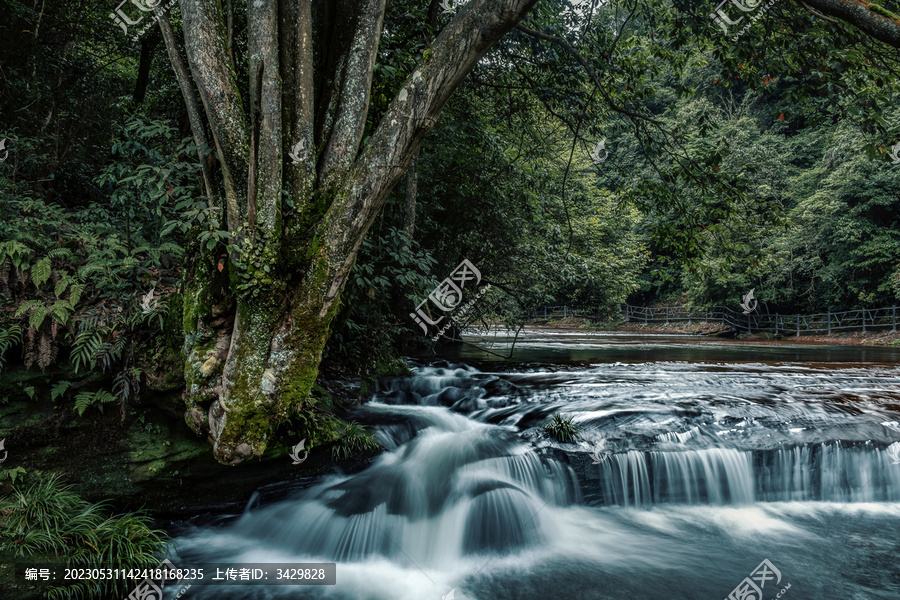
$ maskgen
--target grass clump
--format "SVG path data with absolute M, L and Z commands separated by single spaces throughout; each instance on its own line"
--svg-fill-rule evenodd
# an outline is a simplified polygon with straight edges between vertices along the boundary
M 165 532 L 150 528 L 151 519 L 142 513 L 111 514 L 106 503 L 90 503 L 73 492 L 70 486 L 62 485 L 56 475 L 13 491 L 0 499 L 0 556 L 28 558 L 36 562 L 63 561 L 68 567 L 116 569 L 147 568 L 156 567 L 165 548 Z M 81 580 L 72 585 L 43 587 L 45 597 L 52 599 L 77 599 L 126 595 L 135 583 L 126 579 Z
M 571 416 L 565 417 L 556 412 L 552 417 L 549 423 L 544 425 L 544 430 L 558 441 L 567 443 L 574 442 L 577 437 L 579 429 Z
M 374 450 L 380 447 L 380 446 L 374 435 L 365 430 L 366 429 L 354 421 L 346 425 L 342 430 L 340 439 L 331 450 L 333 460 L 345 460 L 356 453 L 368 450 Z

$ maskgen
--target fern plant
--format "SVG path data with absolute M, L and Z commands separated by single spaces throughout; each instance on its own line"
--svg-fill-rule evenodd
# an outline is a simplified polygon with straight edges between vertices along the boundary
M 66 346 L 72 365 L 79 374 L 94 370 L 114 376 L 111 390 L 75 397 L 76 407 L 81 413 L 91 406 L 102 407 L 113 396 L 123 402 L 138 393 L 142 374 L 135 369 L 135 358 L 149 345 L 159 345 L 167 308 L 166 298 L 176 292 L 184 233 L 191 223 L 183 214 L 186 205 L 196 205 L 198 167 L 195 150 L 188 141 L 177 141 L 175 128 L 165 123 L 133 119 L 124 126 L 113 148 L 113 158 L 96 180 L 107 196 L 75 210 L 33 197 L 26 185 L 0 184 L 0 369 L 9 367 L 12 348 L 21 346 L 24 367 L 45 369 L 56 362 Z M 153 288 L 153 302 L 142 308 L 140 301 Z M 52 399 L 66 398 L 67 389 L 53 389 Z M 208 222 L 214 210 L 199 211 Z M 168 227 L 172 221 L 185 227 Z
M 75 399 L 75 407 L 79 415 L 83 415 L 86 409 L 92 406 L 97 406 L 102 410 L 102 405 L 111 402 L 116 401 L 117 397 L 113 394 L 104 390 L 99 390 L 94 392 L 82 392 L 77 395 Z
M 6 328 L 0 330 L 0 373 L 2 373 L 6 360 L 5 356 L 7 351 L 13 346 L 21 344 L 22 338 L 22 330 L 20 326 L 13 324 Z

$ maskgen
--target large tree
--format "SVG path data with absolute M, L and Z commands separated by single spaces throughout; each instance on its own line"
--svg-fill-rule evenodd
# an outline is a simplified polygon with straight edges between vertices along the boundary
M 311 390 L 342 291 L 363 240 L 392 188 L 399 182 L 450 95 L 486 52 L 527 14 L 539 0 L 473 0 L 462 6 L 429 46 L 376 124 L 368 113 L 375 66 L 388 0 L 253 0 L 235 8 L 233 0 L 180 0 L 184 38 L 179 44 L 166 17 L 159 13 L 161 34 L 182 92 L 197 147 L 213 149 L 212 157 L 202 157 L 204 187 L 212 209 L 220 211 L 231 237 L 197 240 L 186 279 L 184 315 L 188 421 L 199 433 L 208 431 L 218 461 L 234 464 L 263 453 L 275 426 L 303 406 Z M 809 0 L 799 5 L 826 19 L 841 18 L 889 45 L 897 45 L 897 21 L 893 13 L 872 9 L 864 0 Z M 620 112 L 596 72 L 563 37 L 522 29 L 573 56 L 613 110 Z M 427 24 L 434 25 L 440 8 L 438 0 L 429 0 Z
M 274 426 L 303 405 L 312 387 L 340 296 L 364 236 L 453 91 L 486 52 L 527 13 L 538 0 L 471 0 L 435 38 L 372 132 L 366 132 L 370 93 L 387 0 L 256 0 L 246 3 L 246 35 L 249 81 L 241 81 L 233 52 L 234 15 L 231 1 L 180 0 L 184 32 L 184 59 L 166 18 L 159 19 L 163 37 L 187 106 L 195 140 L 200 148 L 209 140 L 216 160 L 203 160 L 206 191 L 212 205 L 222 211 L 232 237 L 229 244 L 197 246 L 184 291 L 189 422 L 200 432 L 208 428 L 217 460 L 234 464 L 264 452 Z

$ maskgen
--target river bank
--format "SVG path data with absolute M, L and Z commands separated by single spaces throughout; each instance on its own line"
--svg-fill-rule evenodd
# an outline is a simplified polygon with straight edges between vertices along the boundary
M 290 457 L 290 446 L 301 440 L 287 437 L 284 430 L 261 458 L 235 466 L 225 466 L 214 461 L 209 441 L 199 438 L 188 428 L 178 407 L 178 392 L 148 394 L 139 405 L 106 406 L 104 410 L 90 408 L 80 415 L 72 402 L 46 401 L 53 383 L 68 374 L 61 372 L 38 373 L 13 369 L 4 372 L 0 387 L 7 395 L 0 397 L 0 438 L 4 443 L 0 473 L 0 501 L 9 502 L 23 494 L 29 504 L 42 494 L 31 490 L 53 482 L 54 489 L 70 488 L 77 499 L 111 519 L 132 519 L 135 514 L 147 514 L 151 528 L 167 530 L 176 522 L 208 522 L 222 515 L 241 513 L 254 493 L 265 502 L 277 499 L 293 487 L 301 487 L 332 472 L 355 473 L 365 468 L 379 451 L 373 448 L 346 453 L 336 451 L 338 442 L 307 446 L 303 461 L 297 465 Z M 4 523 L 0 513 L 0 588 L 3 600 L 36 600 L 43 597 L 38 588 L 17 578 L 11 566 L 17 559 L 31 564 L 53 559 L 53 552 L 15 554 L 22 539 L 3 528 L 14 527 L 15 523 Z M 365 399 L 374 382 L 330 372 L 318 379 L 315 396 L 339 418 Z M 108 597 L 103 594 L 89 597 L 98 600 Z
M 208 441 L 197 437 L 186 425 L 182 414 L 172 407 L 178 399 L 165 399 L 142 406 L 114 407 L 103 410 L 91 409 L 81 416 L 70 403 L 47 401 L 43 388 L 52 382 L 53 374 L 40 374 L 39 381 L 30 374 L 12 371 L 4 376 L 6 389 L 14 389 L 13 380 L 23 383 L 25 389 L 33 388 L 33 397 L 12 394 L 0 406 L 0 439 L 4 439 L 7 458 L 2 466 L 4 471 L 17 471 L 18 485 L 56 475 L 82 497 L 91 502 L 107 501 L 115 510 L 127 511 L 150 507 L 156 517 L 163 520 L 177 518 L 186 511 L 192 514 L 205 510 L 217 512 L 240 510 L 255 489 L 273 481 L 290 481 L 323 474 L 338 463 L 350 470 L 361 467 L 372 453 L 361 452 L 341 461 L 335 461 L 328 445 L 312 448 L 302 466 L 293 465 L 284 441 L 271 445 L 264 456 L 236 467 L 221 465 L 214 460 Z M 335 404 L 345 407 L 355 406 L 366 396 L 361 380 L 335 375 L 318 381 L 320 394 L 327 393 Z M 8 476 L 0 482 L 0 493 L 12 491 L 11 480 Z
M 804 335 L 798 336 L 790 334 L 757 333 L 749 334 L 735 330 L 733 327 L 716 323 L 690 322 L 672 322 L 665 324 L 624 323 L 612 325 L 606 324 L 598 325 L 580 318 L 567 318 L 558 320 L 536 319 L 529 323 L 529 327 L 540 329 L 584 329 L 595 331 L 623 332 L 641 334 L 669 334 L 702 335 L 749 341 L 765 341 L 776 340 L 788 343 L 842 345 L 900 346 L 900 331 L 893 332 L 889 330 L 844 332 L 830 335 Z

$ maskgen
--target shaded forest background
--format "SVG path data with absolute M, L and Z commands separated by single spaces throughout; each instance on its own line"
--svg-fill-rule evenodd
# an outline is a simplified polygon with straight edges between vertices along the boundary
M 614 320 L 620 303 L 734 304 L 752 287 L 766 310 L 787 313 L 892 305 L 900 296 L 900 179 L 888 153 L 900 134 L 897 124 L 896 50 L 814 14 L 785 5 L 773 7 L 755 29 L 736 42 L 675 3 L 614 4 L 550 2 L 539 7 L 475 69 L 449 103 L 405 180 L 393 193 L 363 244 L 326 351 L 325 366 L 367 375 L 390 370 L 397 354 L 430 345 L 408 313 L 463 257 L 475 264 L 494 289 L 473 315 L 474 320 L 514 323 L 539 306 L 564 303 L 592 309 Z M 151 27 L 135 43 L 98 7 L 68 0 L 53 4 L 12 2 L 5 25 L 0 120 L 9 156 L 0 166 L 0 360 L 37 370 L 64 363 L 79 372 L 99 371 L 113 378 L 112 385 L 90 392 L 54 386 L 54 398 L 69 396 L 82 413 L 88 406 L 127 400 L 158 378 L 178 378 L 185 247 L 228 242 L 229 232 L 202 195 L 196 149 L 190 141 L 188 120 L 158 30 Z M 427 56 L 429 41 L 443 20 L 424 3 L 392 1 L 379 51 L 369 116 L 373 127 L 416 62 Z M 247 69 L 246 49 L 237 35 L 232 51 L 239 69 Z M 600 141 L 608 153 L 601 163 L 589 155 Z
M 473 323 L 521 324 L 523 316 L 547 304 L 585 307 L 616 322 L 620 304 L 738 305 L 742 294 L 754 287 L 762 309 L 783 314 L 895 305 L 900 299 L 900 175 L 897 70 L 899 50 L 803 3 L 778 1 L 736 40 L 710 21 L 716 3 L 649 0 L 618 2 L 542 0 L 524 21 L 495 46 L 457 89 L 367 235 L 341 299 L 322 367 L 326 379 L 369 380 L 406 369 L 399 356 L 433 348 L 409 314 L 464 258 L 474 263 L 491 289 L 470 314 Z M 203 453 L 176 435 L 199 433 L 184 409 L 185 289 L 193 249 L 229 247 L 233 234 L 203 193 L 199 154 L 213 167 L 215 154 L 193 145 L 189 120 L 158 27 L 133 26 L 127 34 L 108 17 L 114 2 L 15 0 L 4 3 L 0 34 L 0 318 L 0 425 L 18 427 L 9 440 L 39 458 L 0 473 L 0 566 L 9 556 L 68 556 L 101 564 L 106 552 L 121 564 L 154 565 L 165 536 L 140 515 L 108 516 L 107 506 L 88 504 L 49 476 L 23 491 L 22 477 L 60 470 L 92 500 L 118 494 L 131 509 L 143 501 L 132 488 L 112 490 L 100 467 L 85 468 L 85 456 L 111 451 L 114 426 L 123 430 L 147 480 L 164 472 L 159 488 L 182 489 L 182 464 Z M 415 66 L 431 59 L 429 44 L 454 15 L 441 13 L 438 2 L 389 1 L 375 68 L 366 137 L 373 131 Z M 284 425 L 265 456 L 279 455 L 300 438 L 331 444 L 334 461 L 375 449 L 372 437 L 359 424 L 342 422 L 339 403 L 321 380 L 307 406 Z M 246 13 L 227 1 L 238 80 L 249 81 Z M 15 405 L 33 401 L 64 407 L 31 423 Z M 870 6 L 870 12 L 898 22 L 891 3 Z M 152 454 L 164 438 L 181 463 Z M 167 11 L 177 37 L 183 36 L 179 8 Z M 54 536 L 34 525 L 53 521 L 58 525 Z M 94 419 L 107 430 L 80 433 Z M 164 416 L 178 424 L 166 437 Z
M 896 49 L 786 2 L 772 7 L 738 42 L 721 34 L 703 12 L 668 2 L 629 4 L 546 2 L 480 63 L 451 100 L 418 154 L 416 168 L 394 192 L 366 239 L 346 290 L 326 353 L 325 367 L 366 375 L 390 370 L 398 354 L 430 345 L 408 313 L 464 257 L 474 263 L 494 289 L 472 318 L 513 323 L 538 306 L 564 303 L 589 308 L 615 319 L 619 304 L 686 303 L 696 306 L 733 305 L 751 287 L 769 312 L 808 312 L 894 304 L 900 296 L 899 170 L 888 154 L 900 135 L 897 124 Z M 229 232 L 202 195 L 196 149 L 191 146 L 187 116 L 158 31 L 151 27 L 134 43 L 97 4 L 9 2 L 1 67 L 0 122 L 9 156 L 0 166 L 0 362 L 43 370 L 63 363 L 80 373 L 99 371 L 112 383 L 87 392 L 67 380 L 53 387 L 53 397 L 69 397 L 81 413 L 92 405 L 129 400 L 142 388 L 175 384 L 179 374 L 182 299 L 179 295 L 187 245 L 227 243 Z M 391 1 L 376 67 L 369 119 L 373 127 L 445 18 L 424 3 Z M 237 35 L 232 48 L 238 69 L 247 69 L 246 49 Z M 602 140 L 609 155 L 596 164 L 589 154 Z M 236 11 L 235 30 L 246 27 Z M 169 16 L 178 28 L 178 7 Z

